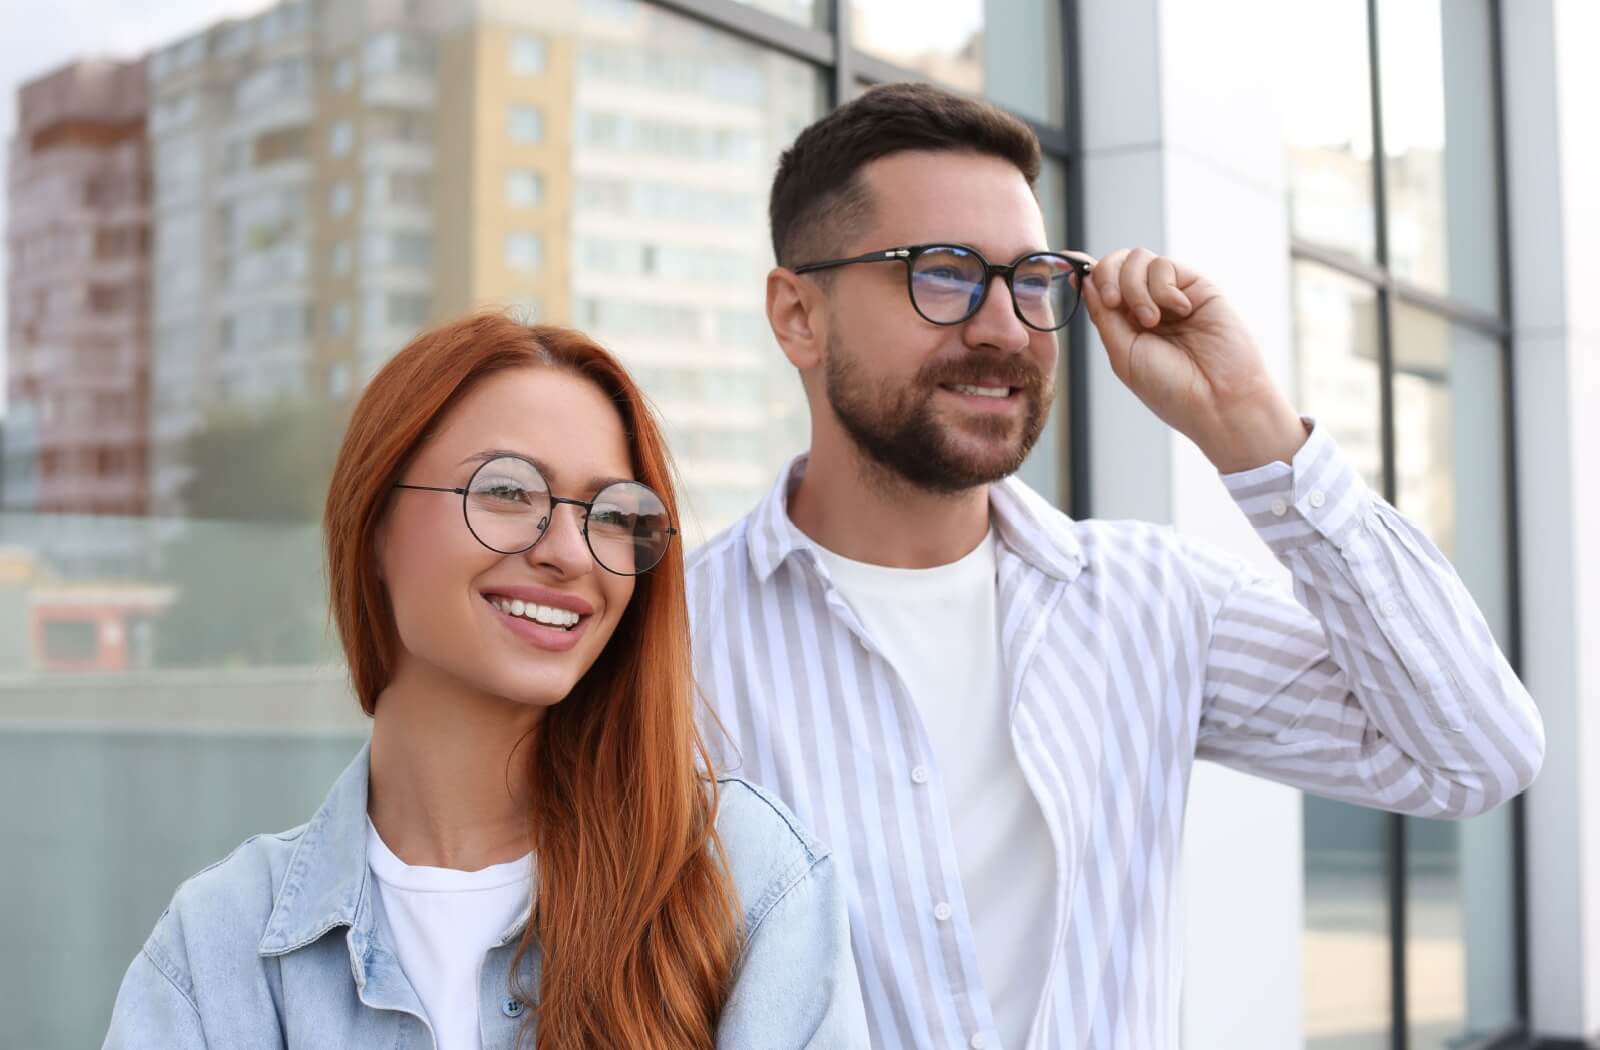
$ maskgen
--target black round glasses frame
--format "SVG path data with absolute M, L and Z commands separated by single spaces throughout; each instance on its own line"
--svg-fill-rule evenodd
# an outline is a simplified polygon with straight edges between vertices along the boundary
M 995 277 L 1003 278 L 1010 293 L 1014 313 L 1023 324 L 1037 331 L 1057 331 L 1065 327 L 1075 315 L 1082 298 L 1081 291 L 1075 296 L 1072 308 L 1058 324 L 1047 328 L 1030 322 L 1023 314 L 1017 301 L 1013 282 L 1017 268 L 1027 260 L 1040 257 L 1063 261 L 1081 282 L 1092 271 L 1092 263 L 1057 252 L 1026 252 L 1008 264 L 992 264 L 975 248 L 954 242 L 902 246 L 875 251 L 853 257 L 821 261 L 795 266 L 792 271 L 798 275 L 861 263 L 901 261 L 905 263 L 907 293 L 916 312 L 931 324 L 950 326 L 966 323 L 981 309 L 987 299 Z M 916 260 L 931 251 L 950 249 L 970 253 L 984 267 L 985 273 L 982 289 L 975 302 L 963 316 L 957 319 L 942 321 L 929 317 L 917 302 L 913 283 Z

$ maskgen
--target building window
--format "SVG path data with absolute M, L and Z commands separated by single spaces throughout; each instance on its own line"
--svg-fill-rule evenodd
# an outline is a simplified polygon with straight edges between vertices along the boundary
M 430 307 L 429 298 L 425 295 L 399 294 L 389 295 L 388 320 L 392 324 L 413 330 L 427 322 Z
M 335 275 L 342 276 L 350 273 L 352 266 L 352 258 L 353 254 L 350 242 L 346 239 L 334 243 L 330 250 L 329 263 L 331 272 Z
M 542 255 L 542 240 L 539 234 L 526 232 L 513 232 L 506 235 L 506 264 L 517 270 L 532 271 L 539 269 Z
M 333 304 L 328 308 L 327 317 L 327 334 L 332 338 L 343 338 L 349 334 L 352 319 L 350 306 L 348 302 L 341 301 Z
M 374 231 L 366 234 L 363 240 L 363 266 L 370 268 L 394 266 L 416 268 L 425 268 L 431 265 L 432 251 L 432 238 L 427 234 L 408 231 Z
M 1339 443 L 1371 487 L 1419 525 L 1449 558 L 1504 649 L 1512 634 L 1505 366 L 1509 328 L 1504 312 L 1493 21 L 1498 7 L 1489 0 L 1445 3 L 1342 0 L 1305 7 L 1304 16 L 1281 21 L 1279 85 L 1285 104 L 1298 401 Z M 1514 805 L 1459 823 L 1406 818 L 1306 796 L 1305 803 L 1305 1028 L 1308 1050 L 1369 1046 L 1486 1046 L 1518 1031 Z M 1408 1019 L 1406 1032 L 1391 1030 L 1396 1012 Z
M 332 157 L 339 157 L 348 154 L 353 146 L 354 127 L 349 120 L 340 120 L 331 127 L 329 133 L 329 152 Z
M 353 205 L 353 189 L 347 181 L 337 182 L 330 190 L 329 197 L 329 213 L 336 217 L 343 216 L 349 213 Z
M 392 107 L 374 107 L 368 111 L 366 127 L 366 141 L 371 143 L 390 142 L 414 145 L 429 145 L 433 141 L 431 114 L 415 110 Z
M 518 169 L 508 173 L 506 181 L 506 201 L 510 206 L 523 208 L 537 206 L 542 198 L 543 186 L 542 176 L 536 171 Z
M 520 35 L 512 39 L 510 50 L 510 65 L 512 73 L 524 76 L 535 75 L 544 71 L 546 60 L 545 42 L 540 38 L 524 35 Z
M 369 75 L 376 74 L 402 72 L 422 74 L 432 73 L 435 57 L 432 43 L 425 37 L 397 31 L 390 31 L 376 35 L 366 42 L 363 54 L 364 71 Z
M 509 135 L 512 142 L 523 144 L 538 143 L 542 138 L 543 127 L 541 111 L 535 107 L 524 105 L 513 105 L 510 110 L 509 119 Z
M 349 90 L 354 85 L 356 70 L 355 61 L 351 58 L 346 56 L 338 59 L 334 65 L 333 74 L 333 83 L 336 90 L 343 91 Z
M 94 620 L 50 620 L 43 625 L 42 640 L 45 658 L 53 662 L 68 663 L 87 663 L 96 660 L 99 655 L 99 626 Z

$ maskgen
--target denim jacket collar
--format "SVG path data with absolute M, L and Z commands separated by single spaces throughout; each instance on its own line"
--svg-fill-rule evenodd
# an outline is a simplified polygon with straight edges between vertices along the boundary
M 377 934 L 379 925 L 367 853 L 367 814 L 371 743 L 367 741 L 336 782 L 303 832 L 290 862 L 288 872 L 274 897 L 273 908 L 257 948 L 260 956 L 281 956 L 315 942 L 335 927 L 347 926 L 353 971 L 360 986 L 375 957 L 392 957 L 392 952 Z M 531 913 L 531 904 L 501 936 L 498 943 L 505 946 L 520 937 Z
M 282 883 L 274 897 L 273 908 L 257 950 L 261 956 L 280 956 L 312 943 L 337 926 L 349 927 L 353 958 L 366 956 L 377 924 L 369 884 L 370 875 L 366 852 L 366 823 L 370 753 L 370 740 L 344 771 L 302 833 Z

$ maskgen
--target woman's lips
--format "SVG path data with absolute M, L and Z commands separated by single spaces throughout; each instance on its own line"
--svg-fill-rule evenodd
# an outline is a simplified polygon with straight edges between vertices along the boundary
M 587 629 L 592 615 L 582 615 L 577 624 L 570 628 L 562 628 L 543 625 L 521 616 L 517 616 L 501 610 L 485 597 L 484 602 L 491 613 L 510 631 L 523 641 L 543 650 L 554 652 L 565 652 L 575 647 Z

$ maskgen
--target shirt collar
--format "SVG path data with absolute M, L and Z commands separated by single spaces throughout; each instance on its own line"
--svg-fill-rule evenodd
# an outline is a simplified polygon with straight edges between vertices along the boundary
M 335 783 L 328 796 L 303 831 L 290 861 L 288 872 L 275 897 L 273 908 L 257 950 L 263 955 L 280 955 L 310 943 L 338 925 L 349 926 L 353 936 L 370 937 L 372 924 L 366 851 L 366 822 L 370 757 L 369 740 Z
M 991 521 L 995 527 L 999 543 L 1034 568 L 1064 581 L 1074 580 L 1086 565 L 1086 557 L 1074 531 L 1074 522 L 1014 476 L 990 485 Z M 762 584 L 797 550 L 805 549 L 811 542 L 793 523 L 786 508 L 791 490 L 804 474 L 809 454 L 795 456 L 781 473 L 776 483 L 750 516 L 747 546 L 752 567 Z

